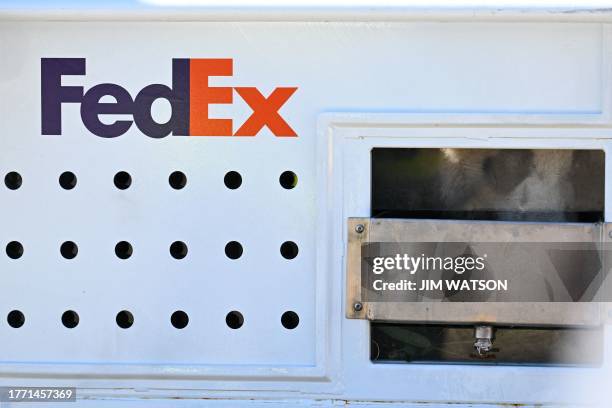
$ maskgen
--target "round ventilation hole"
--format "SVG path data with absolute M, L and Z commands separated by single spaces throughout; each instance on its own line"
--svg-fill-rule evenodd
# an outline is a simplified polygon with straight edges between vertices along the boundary
M 133 317 L 132 313 L 126 310 L 122 310 L 117 314 L 116 318 L 116 322 L 119 327 L 123 329 L 125 329 L 129 328 L 133 325 L 134 321 L 134 317 Z
M 299 322 L 299 317 L 296 312 L 291 311 L 286 311 L 282 316 L 281 318 L 281 322 L 283 326 L 287 329 L 291 330 L 296 328 L 298 326 Z
M 293 189 L 297 184 L 298 180 L 297 176 L 294 172 L 290 171 L 285 171 L 280 175 L 279 180 L 280 183 L 283 188 L 288 189 Z
M 119 189 L 124 190 L 130 187 L 132 183 L 132 179 L 129 173 L 128 173 L 124 171 L 121 171 L 116 174 L 114 178 L 114 182 L 115 186 Z
M 171 244 L 170 249 L 170 253 L 173 258 L 177 259 L 181 259 L 185 258 L 188 252 L 188 248 L 186 244 L 184 242 L 180 241 L 176 241 Z
M 64 312 L 61 319 L 64 326 L 71 329 L 76 327 L 79 323 L 79 318 L 78 313 L 72 310 L 69 310 Z
M 133 248 L 131 244 L 129 242 L 125 241 L 120 241 L 122 242 L 117 243 L 115 247 L 115 253 L 118 258 L 123 259 L 127 259 L 131 257 L 133 253 Z
M 6 174 L 4 179 L 6 187 L 12 190 L 15 190 L 21 187 L 22 183 L 22 178 L 20 174 L 16 172 L 13 171 Z
M 67 190 L 71 190 L 72 189 L 76 186 L 77 182 L 77 178 L 75 174 L 69 171 L 62 173 L 59 178 L 59 183 L 62 188 Z
M 178 310 L 180 311 L 175 311 L 171 316 L 171 325 L 178 329 L 182 329 L 186 327 L 188 325 L 189 319 L 188 314 L 183 311 Z
M 187 182 L 187 178 L 185 174 L 183 172 L 179 171 L 174 171 L 176 172 L 171 173 L 169 177 L 169 183 L 172 188 L 177 190 L 181 189 L 185 187 Z
M 17 310 L 13 310 L 7 314 L 7 321 L 10 326 L 14 328 L 19 328 L 23 326 L 25 322 L 25 317 L 23 313 L 21 311 Z
M 243 316 L 240 312 L 236 311 L 230 311 L 226 316 L 226 325 L 232 329 L 238 329 L 243 326 L 244 320 Z
M 224 182 L 227 188 L 232 189 L 236 189 L 240 187 L 242 183 L 242 179 L 241 174 L 235 171 L 231 171 L 226 174 L 224 178 Z
M 241 244 L 239 242 L 235 241 L 231 241 L 226 244 L 225 249 L 225 253 L 228 258 L 233 259 L 237 259 L 241 257 L 243 253 L 243 248 Z
M 60 250 L 62 256 L 66 259 L 72 259 L 76 257 L 78 253 L 78 248 L 77 244 L 71 241 L 66 241 L 61 245 Z
M 286 241 L 281 245 L 280 250 L 281 255 L 286 259 L 293 259 L 297 256 L 299 251 L 298 247 L 296 243 L 292 241 Z
M 20 242 L 14 241 L 7 243 L 6 249 L 6 253 L 9 258 L 13 259 L 17 259 L 19 258 L 23 255 L 24 251 L 23 245 Z

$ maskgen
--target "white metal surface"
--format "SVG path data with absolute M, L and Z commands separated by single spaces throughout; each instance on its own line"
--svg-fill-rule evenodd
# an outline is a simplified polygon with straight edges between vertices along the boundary
M 451 21 L 453 16 L 422 18 L 402 12 L 396 17 L 331 21 L 303 16 L 284 23 L 281 17 L 236 17 L 234 21 L 185 21 L 177 14 L 165 23 L 162 17 L 119 15 L 116 21 L 79 21 L 79 16 L 35 15 L 6 12 L 0 23 L 0 173 L 20 171 L 24 185 L 14 192 L 0 187 L 1 243 L 19 239 L 26 251 L 19 261 L 0 256 L 0 314 L 16 308 L 25 312 L 26 324 L 18 330 L 0 323 L 0 383 L 16 385 L 75 385 L 103 406 L 105 397 L 150 398 L 235 398 L 245 404 L 252 398 L 290 400 L 300 405 L 332 405 L 352 401 L 378 401 L 446 403 L 584 403 L 596 397 L 582 391 L 609 374 L 610 337 L 608 332 L 606 365 L 603 370 L 565 368 L 373 365 L 368 359 L 368 322 L 344 319 L 343 268 L 346 216 L 369 216 L 369 148 L 376 146 L 450 147 L 601 148 L 608 152 L 612 125 L 609 14 L 577 13 L 573 21 L 563 13 L 514 15 L 511 21 Z M 298 90 L 280 111 L 299 137 L 277 139 L 266 127 L 255 137 L 175 137 L 153 140 L 133 128 L 116 139 L 101 139 L 84 129 L 76 103 L 63 106 L 63 135 L 42 137 L 40 126 L 40 61 L 41 57 L 82 57 L 87 59 L 87 75 L 64 78 L 65 85 L 121 84 L 133 95 L 153 82 L 170 85 L 172 58 L 234 58 L 234 76 L 211 78 L 213 86 L 257 86 L 266 96 L 277 86 L 298 86 Z M 248 106 L 234 93 L 234 105 L 211 105 L 211 117 L 231 117 L 240 124 L 251 114 Z M 169 173 L 181 169 L 188 177 L 187 188 L 175 192 L 167 183 Z M 79 243 L 79 254 L 73 261 L 61 258 L 58 246 L 67 239 Z M 184 260 L 173 260 L 167 249 L 174 240 L 186 241 L 190 252 Z M 170 325 L 170 314 L 178 308 L 189 313 L 189 326 L 179 331 Z M 294 330 L 283 329 L 279 318 L 286 309 L 298 312 L 301 324 Z M 122 239 L 133 243 L 134 255 L 126 261 L 116 258 L 113 246 Z M 134 313 L 135 325 L 124 331 L 115 324 L 115 314 L 124 308 Z M 67 169 L 79 177 L 75 190 L 61 190 L 56 179 Z M 112 177 L 119 170 L 129 171 L 134 181 L 130 189 L 118 191 Z M 278 248 L 286 239 L 298 243 L 299 255 L 293 260 L 282 259 Z M 234 331 L 225 325 L 225 314 L 238 309 L 246 318 L 243 327 Z M 78 310 L 81 320 L 74 330 L 61 326 L 61 314 L 67 309 Z M 228 190 L 222 180 L 229 170 L 240 171 L 244 182 L 238 190 Z M 231 240 L 241 241 L 245 252 L 239 260 L 229 260 L 223 248 Z M 277 179 L 287 169 L 299 175 L 296 189 L 284 190 Z M 167 119 L 170 106 L 161 101 L 154 106 L 154 118 Z M 606 200 L 606 220 L 612 218 L 611 200 Z M 230 15 L 202 20 L 233 20 Z
M 484 148 L 531 148 L 608 149 L 609 141 L 596 135 L 605 130 L 577 130 L 572 127 L 558 126 L 553 130 L 536 127 L 525 124 L 509 129 L 502 118 L 496 118 L 503 123 L 492 125 L 477 125 L 450 123 L 446 125 L 431 126 L 419 118 L 415 119 L 408 115 L 375 115 L 363 115 L 357 122 L 354 115 L 328 115 L 320 121 L 320 131 L 325 137 L 320 139 L 319 152 L 332 152 L 321 168 L 321 176 L 329 173 L 326 200 L 329 209 L 324 213 L 325 222 L 330 226 L 329 243 L 341 240 L 346 243 L 346 220 L 353 216 L 368 217 L 370 213 L 369 187 L 371 171 L 360 163 L 368 162 L 372 147 L 461 147 Z M 453 401 L 459 393 L 470 401 L 486 402 L 489 397 L 494 401 L 507 403 L 514 401 L 551 403 L 560 402 L 577 405 L 586 401 L 597 401 L 601 397 L 602 387 L 610 378 L 610 330 L 606 325 L 606 361 L 601 369 L 581 369 L 556 367 L 487 367 L 402 365 L 390 367 L 386 365 L 373 365 L 366 359 L 359 360 L 352 356 L 367 354 L 368 344 L 354 341 L 368 336 L 369 326 L 361 321 L 345 320 L 342 327 L 343 373 L 370 372 L 370 376 L 353 379 L 347 387 L 361 397 L 372 393 L 367 381 L 375 376 L 377 384 L 384 384 L 385 397 L 400 399 L 402 394 L 409 394 L 420 400 L 435 399 Z M 343 266 L 339 260 L 345 253 L 345 248 L 335 247 L 328 255 L 329 267 L 339 271 Z M 398 382 L 397 378 L 410 378 L 408 382 L 399 387 L 389 386 Z M 437 120 L 443 121 L 444 115 L 428 117 L 432 124 Z M 484 378 L 487 386 L 481 386 Z M 610 167 L 608 162 L 606 172 Z

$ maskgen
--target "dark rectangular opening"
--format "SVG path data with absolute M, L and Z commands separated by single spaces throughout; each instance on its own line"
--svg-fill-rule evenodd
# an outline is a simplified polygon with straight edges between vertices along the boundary
M 604 152 L 600 150 L 467 149 L 411 148 L 373 148 L 371 155 L 372 172 L 371 193 L 371 216 L 381 218 L 454 219 L 465 220 L 489 220 L 551 222 L 599 222 L 603 220 L 604 204 Z
M 371 153 L 371 218 L 386 218 L 516 221 L 537 222 L 602 222 L 604 211 L 604 180 L 605 156 L 602 150 L 406 148 L 374 148 Z M 495 327 L 494 349 L 484 357 L 477 355 L 474 346 L 474 325 L 417 324 L 373 322 L 371 326 L 371 360 L 378 363 L 526 364 L 533 365 L 597 365 L 601 363 L 603 351 L 603 334 L 601 328 Z
M 484 357 L 477 354 L 474 348 L 474 326 L 426 325 L 417 325 L 386 323 L 371 323 L 371 360 L 377 363 L 449 363 L 501 364 L 505 365 L 520 364 L 541 365 L 596 366 L 601 364 L 603 353 L 603 337 L 600 330 L 585 328 L 543 328 L 521 327 L 496 327 L 495 333 L 494 349 Z

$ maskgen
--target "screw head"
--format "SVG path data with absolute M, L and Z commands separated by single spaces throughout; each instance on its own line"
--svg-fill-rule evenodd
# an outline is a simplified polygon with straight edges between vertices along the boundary
M 362 224 L 358 224 L 357 226 L 356 224 L 355 231 L 358 233 L 363 233 L 365 229 L 365 226 Z
M 358 312 L 362 310 L 363 308 L 363 307 L 362 303 L 358 302 L 355 302 L 353 306 L 354 310 Z

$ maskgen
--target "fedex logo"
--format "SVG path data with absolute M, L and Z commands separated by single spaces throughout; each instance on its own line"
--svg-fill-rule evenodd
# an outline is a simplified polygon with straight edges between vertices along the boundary
M 296 133 L 278 112 L 296 90 L 296 87 L 277 87 L 266 97 L 255 87 L 213 87 L 209 85 L 209 78 L 215 76 L 233 76 L 233 59 L 172 59 L 172 85 L 152 84 L 145 87 L 134 97 L 124 88 L 116 84 L 106 83 L 96 85 L 86 91 L 82 86 L 62 86 L 62 76 L 86 74 L 86 58 L 41 58 L 41 118 L 43 135 L 60 135 L 62 131 L 62 103 L 80 103 L 80 112 L 83 123 L 88 130 L 99 137 L 111 138 L 124 134 L 134 123 L 142 133 L 153 138 L 162 138 L 171 134 L 175 136 L 256 136 L 265 125 L 276 137 L 296 137 Z M 252 108 L 252 114 L 235 131 L 232 119 L 209 117 L 210 104 L 233 104 L 234 91 Z M 158 123 L 152 118 L 151 108 L 154 101 L 160 98 L 168 100 L 171 107 L 171 118 L 165 123 Z M 111 124 L 100 121 L 100 116 L 107 114 L 125 114 L 132 115 L 133 120 L 117 120 Z M 100 102 L 104 96 L 113 96 L 115 102 Z

